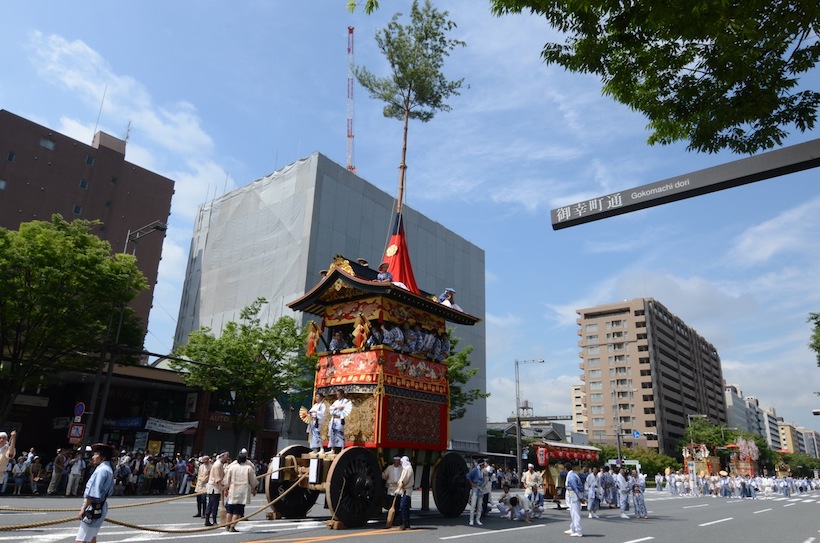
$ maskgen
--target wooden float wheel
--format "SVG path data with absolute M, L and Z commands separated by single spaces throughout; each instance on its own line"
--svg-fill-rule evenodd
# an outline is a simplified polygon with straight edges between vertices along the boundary
M 295 488 L 270 507 L 284 517 L 293 519 L 304 518 L 317 501 L 320 491 L 303 488 Z M 272 480 L 269 474 L 265 479 L 265 493 L 267 501 L 270 502 L 287 491 L 296 481 L 292 474 L 287 474 L 288 479 L 285 479 L 286 472 L 281 470 L 279 480 Z M 277 456 L 284 458 L 288 456 L 299 458 L 303 455 L 311 452 L 310 448 L 300 445 L 291 445 L 279 452 Z
M 334 519 L 341 521 L 347 527 L 361 527 L 370 519 L 380 515 L 384 489 L 380 466 L 373 452 L 362 447 L 351 447 L 343 450 L 334 460 L 328 472 L 326 483 L 326 499 Z
M 464 511 L 469 499 L 470 486 L 466 477 L 468 470 L 465 460 L 458 453 L 446 452 L 434 468 L 432 480 L 432 489 L 434 501 L 437 508 L 442 515 L 449 518 L 458 517 Z

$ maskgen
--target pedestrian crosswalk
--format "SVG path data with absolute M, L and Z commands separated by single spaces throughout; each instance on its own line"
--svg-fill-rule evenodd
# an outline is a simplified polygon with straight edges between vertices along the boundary
M 72 523 L 59 526 L 21 530 L 10 532 L 0 532 L 0 543 L 73 543 L 77 534 L 77 523 Z M 105 524 L 99 533 L 98 539 L 102 541 L 119 541 L 131 543 L 137 543 L 159 541 L 169 541 L 169 534 L 161 532 L 140 531 L 109 524 Z M 172 537 L 173 541 L 196 541 L 225 536 L 224 528 L 208 532 L 182 533 L 174 533 Z M 277 532 L 310 528 L 320 528 L 325 526 L 324 521 L 304 521 L 298 522 L 276 521 L 275 528 Z M 260 534 L 269 531 L 272 527 L 271 521 L 242 521 L 238 527 L 239 531 Z M 198 523 L 154 524 L 145 527 L 163 530 L 178 530 L 183 531 L 201 528 L 202 524 Z

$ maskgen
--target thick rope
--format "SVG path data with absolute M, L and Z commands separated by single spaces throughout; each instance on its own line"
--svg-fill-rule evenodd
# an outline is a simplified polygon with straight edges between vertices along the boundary
M 198 529 L 182 530 L 171 530 L 145 527 L 107 518 L 104 520 L 113 524 L 144 531 L 150 531 L 164 533 L 195 533 L 215 530 L 253 517 L 280 500 L 296 487 L 300 481 L 308 476 L 304 475 L 295 481 L 293 485 L 273 500 L 252 513 L 232 522 Z M 79 519 L 75 516 L 66 518 L 18 525 L 0 526 L 0 532 L 27 529 L 60 524 L 77 521 Z M 118 506 L 109 506 L 109 510 L 117 508 L 123 508 L 162 503 L 199 495 L 205 493 L 195 493 L 159 500 L 154 500 L 137 504 L 129 504 Z M 23 508 L 0 507 L 0 510 L 7 511 L 30 512 L 59 512 L 76 511 L 78 508 L 45 509 Z M 255 477 L 259 479 L 265 477 L 276 471 L 281 471 L 294 468 L 286 466 Z
M 148 501 L 117 505 L 109 505 L 109 510 L 116 509 L 120 509 L 160 504 L 202 495 L 207 495 L 207 492 L 199 492 Z M 67 508 L 26 508 L 18 507 L 0 506 L 0 511 L 29 512 L 67 512 L 76 511 L 77 507 Z M 290 466 L 269 471 L 263 474 L 255 476 L 257 480 L 279 471 L 294 469 Z
M 146 527 L 128 523 L 114 519 L 106 518 L 105 521 L 117 525 L 138 530 L 161 533 L 180 534 L 184 534 L 197 533 L 211 531 L 230 526 L 242 521 L 250 519 L 277 502 L 299 485 L 297 483 L 307 477 L 307 475 L 303 475 L 291 485 L 288 489 L 273 500 L 252 513 L 237 520 L 225 523 L 196 529 L 166 529 Z

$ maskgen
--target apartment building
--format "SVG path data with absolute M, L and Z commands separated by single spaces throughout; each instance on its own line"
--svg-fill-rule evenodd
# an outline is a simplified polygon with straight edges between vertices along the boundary
M 677 442 L 684 437 L 688 425 L 694 416 L 705 416 L 715 424 L 726 425 L 727 419 L 720 358 L 715 347 L 660 303 L 652 298 L 637 299 L 576 310 L 579 340 L 583 403 L 580 417 L 573 422 L 576 431 L 588 433 L 591 443 L 618 444 L 623 448 L 638 447 L 656 448 L 665 454 L 676 455 Z
M 101 221 L 92 231 L 101 238 L 110 242 L 114 252 L 123 251 L 130 234 L 155 221 L 167 223 L 174 191 L 174 181 L 125 160 L 126 142 L 103 132 L 96 133 L 91 144 L 84 143 L 7 111 L 0 109 L 0 227 L 16 231 L 21 223 L 36 220 L 50 221 L 52 214 L 60 213 L 67 222 L 76 218 Z M 149 289 L 138 296 L 131 305 L 146 329 L 164 240 L 164 231 L 140 239 L 136 253 L 138 266 L 148 280 Z M 135 252 L 135 245 L 131 243 L 127 252 Z

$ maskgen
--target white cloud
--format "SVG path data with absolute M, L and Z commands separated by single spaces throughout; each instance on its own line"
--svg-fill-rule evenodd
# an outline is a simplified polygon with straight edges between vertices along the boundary
M 809 247 L 814 255 L 818 255 L 817 238 L 820 227 L 820 196 L 803 204 L 788 210 L 771 219 L 749 228 L 738 237 L 728 256 L 737 263 L 750 266 L 766 263 L 775 257 L 790 254 L 802 255 Z

